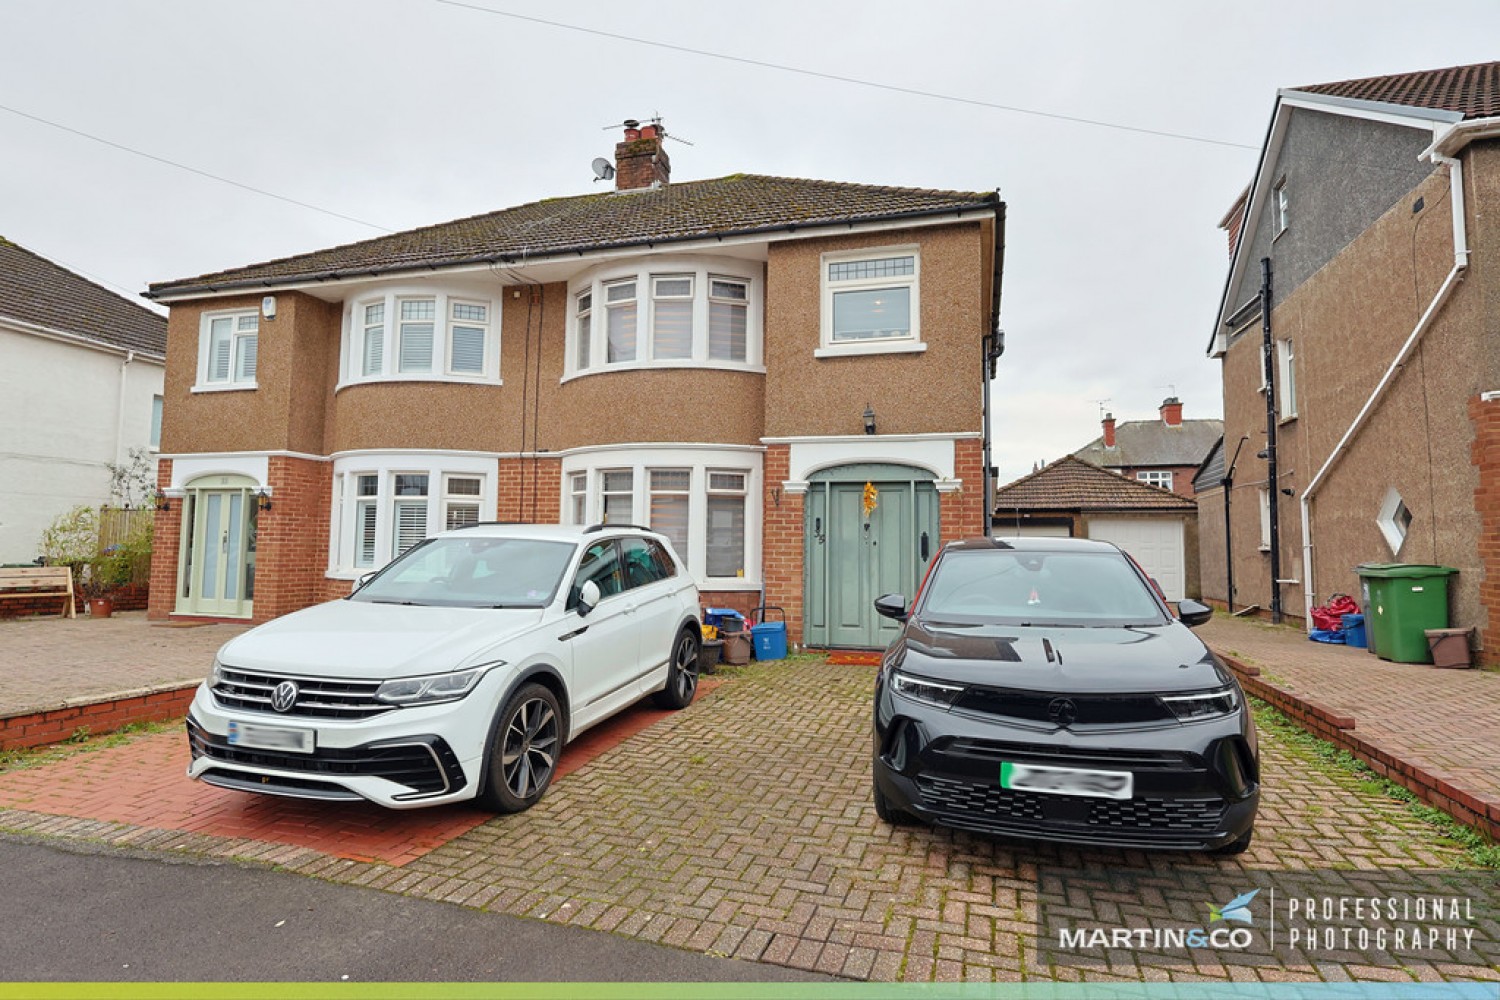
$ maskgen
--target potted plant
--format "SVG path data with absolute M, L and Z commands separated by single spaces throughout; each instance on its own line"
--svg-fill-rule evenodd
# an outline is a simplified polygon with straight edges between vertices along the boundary
M 113 591 L 129 580 L 132 570 L 131 556 L 124 546 L 114 545 L 108 547 L 89 563 L 79 585 L 89 610 L 90 615 L 97 618 L 111 617 L 114 608 Z

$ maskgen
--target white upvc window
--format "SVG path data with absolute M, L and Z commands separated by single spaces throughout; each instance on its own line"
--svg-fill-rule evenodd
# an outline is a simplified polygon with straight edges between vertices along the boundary
M 495 458 L 414 452 L 356 453 L 335 460 L 333 511 L 329 576 L 348 579 L 382 566 L 428 536 L 491 518 L 497 508 Z
M 926 350 L 920 334 L 920 253 L 914 245 L 867 251 L 830 253 L 821 256 L 821 346 L 815 352 L 815 357 L 832 357 L 855 354 L 912 352 Z
M 1392 487 L 1387 490 L 1376 520 L 1378 526 L 1391 551 L 1393 556 L 1399 555 L 1413 520 L 1412 513 L 1397 490 Z
M 743 578 L 745 574 L 745 544 L 746 530 L 747 474 L 742 471 L 708 470 L 707 481 L 707 515 L 706 570 L 708 577 L 730 577 Z
M 648 473 L 650 494 L 648 527 L 668 537 L 679 556 L 684 557 L 688 549 L 692 478 L 692 469 L 649 469 Z
M 1289 198 L 1286 178 L 1282 177 L 1276 184 L 1273 190 L 1272 212 L 1273 216 L 1273 238 L 1278 237 L 1289 228 L 1290 215 L 1289 206 Z
M 1258 489 L 1259 499 L 1260 523 L 1260 550 L 1268 552 L 1271 546 L 1271 511 L 1272 495 L 1269 487 L 1262 487 Z
M 591 452 L 575 452 L 564 459 L 561 521 L 577 524 L 601 522 L 642 524 L 666 536 L 696 582 L 707 590 L 750 590 L 759 587 L 763 511 L 759 502 L 763 460 L 758 450 L 713 445 L 667 445 L 621 448 L 607 446 Z
M 160 449 L 164 397 L 160 395 L 152 395 L 151 421 L 148 444 L 150 449 L 155 451 Z
M 604 286 L 606 321 L 606 363 L 631 362 L 637 359 L 638 310 L 636 298 L 638 282 L 634 280 L 610 282 Z
M 483 481 L 481 477 L 444 475 L 443 519 L 445 531 L 480 523 L 482 519 L 482 493 Z
M 499 303 L 479 296 L 421 291 L 407 286 L 371 295 L 357 296 L 346 305 L 340 386 L 362 382 L 401 380 L 499 383 Z
M 223 313 L 205 313 L 201 319 L 197 390 L 226 389 L 252 389 L 256 387 L 258 352 L 259 313 L 256 309 Z
M 1169 470 L 1141 470 L 1136 472 L 1137 481 L 1169 490 L 1173 488 L 1173 472 Z
M 1295 358 L 1293 340 L 1277 340 L 1277 347 L 1280 418 L 1284 420 L 1297 416 Z
M 762 337 L 761 264 L 723 258 L 663 256 L 596 267 L 570 282 L 566 379 L 609 370 L 676 367 L 702 367 L 762 371 Z
M 716 361 L 745 362 L 748 356 L 747 341 L 749 306 L 749 283 L 741 279 L 709 275 L 709 358 Z

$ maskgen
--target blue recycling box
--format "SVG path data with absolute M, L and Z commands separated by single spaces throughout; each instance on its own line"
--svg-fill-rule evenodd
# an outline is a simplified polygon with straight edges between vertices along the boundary
M 786 621 L 764 623 L 753 626 L 751 632 L 754 654 L 757 660 L 777 660 L 786 658 L 788 652 Z
M 1346 644 L 1351 647 L 1365 648 L 1367 644 L 1366 635 L 1365 618 L 1363 614 L 1349 613 L 1341 617 Z

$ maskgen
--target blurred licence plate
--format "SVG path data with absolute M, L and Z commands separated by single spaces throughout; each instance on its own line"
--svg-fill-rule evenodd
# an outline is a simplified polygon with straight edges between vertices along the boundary
M 308 730 L 292 729 L 251 725 L 230 721 L 228 725 L 228 741 L 230 745 L 254 749 L 275 750 L 300 753 L 312 753 L 314 749 L 314 731 Z
M 1000 786 L 1006 789 L 1066 795 L 1115 799 L 1128 799 L 1132 796 L 1133 776 L 1131 772 L 1104 771 L 1041 766 L 1002 762 L 1000 774 Z

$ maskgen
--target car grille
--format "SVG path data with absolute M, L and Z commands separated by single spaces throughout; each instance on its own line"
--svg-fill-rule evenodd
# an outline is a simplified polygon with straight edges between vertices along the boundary
M 1136 833 L 1154 831 L 1184 836 L 1211 835 L 1216 831 L 1227 806 L 1222 798 L 1181 798 L 1138 797 L 1127 800 L 1085 799 L 1005 789 L 995 784 L 973 783 L 923 774 L 915 780 L 926 806 L 938 812 L 960 818 L 987 820 L 1000 829 L 1013 820 L 1026 820 L 1041 824 L 1083 825 L 1091 831 L 1128 830 Z M 1072 814 L 1060 819 L 1056 811 L 1061 805 Z
M 1065 701 L 1072 703 L 1072 721 L 1067 724 L 1073 727 L 1125 725 L 1176 720 L 1176 715 L 1155 695 L 1136 695 L 1070 694 L 976 687 L 969 687 L 955 704 L 955 709 L 998 717 L 1052 725 L 1060 724 L 1054 717 L 1054 702 Z
M 1138 771 L 1202 768 L 1204 764 L 1198 755 L 1176 751 L 1161 751 L 1125 748 L 1072 747 L 967 738 L 937 739 L 930 748 L 937 752 L 987 760 L 1033 763 L 1055 766 L 1116 769 Z
M 413 797 L 455 791 L 465 784 L 462 770 L 454 753 L 444 740 L 430 736 L 395 742 L 376 743 L 354 748 L 324 748 L 305 754 L 231 746 L 226 739 L 208 733 L 190 716 L 187 724 L 191 752 L 194 759 L 206 757 L 214 761 L 250 768 L 292 772 L 334 780 L 351 777 L 380 777 L 411 788 Z
M 221 680 L 212 687 L 213 696 L 224 707 L 271 714 L 281 717 L 358 720 L 372 717 L 394 710 L 396 706 L 375 700 L 374 695 L 381 683 L 338 679 L 302 677 L 260 673 L 221 665 L 219 671 Z M 277 685 L 289 680 L 297 684 L 298 692 L 294 705 L 286 712 L 278 713 L 271 708 L 271 694 Z

